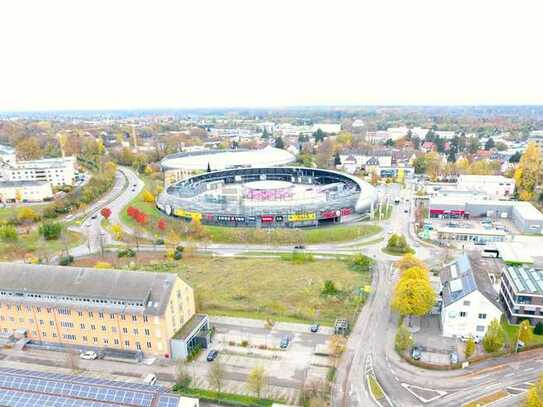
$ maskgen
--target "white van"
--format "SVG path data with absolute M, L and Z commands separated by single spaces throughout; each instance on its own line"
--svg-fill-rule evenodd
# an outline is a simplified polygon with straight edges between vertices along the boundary
M 157 378 L 155 374 L 148 374 L 144 379 L 144 383 L 148 385 L 152 385 L 156 384 L 157 380 Z

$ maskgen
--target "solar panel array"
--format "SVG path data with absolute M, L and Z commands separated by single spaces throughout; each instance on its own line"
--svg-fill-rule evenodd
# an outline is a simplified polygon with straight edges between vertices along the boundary
M 145 407 L 178 407 L 180 397 L 167 393 L 164 387 L 113 381 L 77 376 L 73 376 L 8 368 L 0 370 L 0 405 L 11 407 L 70 407 L 74 406 L 91 407 L 109 407 L 116 406 Z
M 510 266 L 506 268 L 518 292 L 523 292 L 536 294 L 543 295 L 543 274 L 540 270 L 530 269 L 525 268 L 520 266 L 516 267 Z

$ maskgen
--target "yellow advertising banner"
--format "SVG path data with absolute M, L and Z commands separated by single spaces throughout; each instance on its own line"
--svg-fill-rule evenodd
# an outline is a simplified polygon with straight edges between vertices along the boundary
M 288 216 L 288 221 L 293 222 L 298 222 L 316 220 L 316 213 L 304 213 L 300 214 L 293 214 Z
M 201 221 L 202 217 L 202 214 L 198 212 L 187 211 L 187 210 L 181 208 L 177 208 L 174 212 L 174 215 L 179 217 L 188 218 L 192 220 L 196 220 Z

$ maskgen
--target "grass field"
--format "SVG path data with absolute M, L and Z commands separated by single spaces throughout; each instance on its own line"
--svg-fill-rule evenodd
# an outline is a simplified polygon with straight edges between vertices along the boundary
M 46 241 L 41 238 L 36 229 L 26 234 L 20 232 L 18 239 L 12 242 L 0 241 L 0 260 L 22 260 L 25 255 L 31 255 L 35 257 L 47 257 L 61 252 L 66 246 L 70 247 L 74 247 L 80 244 L 83 240 L 82 235 L 74 232 L 68 231 L 65 239 L 52 240 Z
M 200 312 L 218 315 L 287 321 L 308 323 L 318 319 L 322 324 L 330 325 L 339 317 L 352 319 L 360 303 L 358 289 L 371 282 L 370 272 L 354 272 L 348 260 L 316 260 L 298 264 L 278 258 L 250 258 L 208 257 L 196 256 L 176 262 L 166 260 L 157 253 L 138 254 L 137 259 L 118 259 L 112 253 L 103 259 L 98 257 L 76 260 L 75 266 L 93 266 L 96 261 L 102 260 L 110 263 L 115 267 L 124 268 L 130 262 L 137 264 L 139 268 L 155 271 L 175 271 L 194 288 L 197 300 L 197 307 Z M 339 293 L 332 296 L 322 296 L 321 291 L 326 280 L 332 280 Z
M 501 322 L 503 328 L 506 334 L 507 339 L 510 345 L 514 346 L 518 337 L 518 333 L 519 325 L 513 325 L 508 322 L 506 318 L 503 318 Z M 534 345 L 543 344 L 543 335 L 533 335 L 533 340 L 529 342 L 525 345 Z
M 23 206 L 16 206 L 12 207 L 0 207 L 0 223 L 8 222 L 12 219 L 16 217 L 17 213 Z M 41 215 L 43 210 L 49 203 L 45 202 L 47 203 L 30 205 L 30 206 L 37 214 Z
M 357 225 L 340 225 L 311 229 L 273 229 L 267 230 L 251 228 L 238 228 L 204 225 L 204 229 L 210 241 L 220 243 L 279 244 L 316 244 L 330 242 L 344 242 L 363 238 L 377 234 L 383 229 L 379 226 L 372 224 L 361 224 Z M 130 227 L 136 226 L 136 221 L 127 215 L 126 210 L 129 206 L 133 206 L 147 215 L 148 221 L 145 227 L 147 232 L 156 235 L 158 231 L 156 227 L 160 218 L 164 218 L 169 223 L 185 222 L 177 218 L 170 218 L 159 211 L 153 203 L 144 202 L 142 194 L 139 194 L 132 202 L 123 209 L 120 215 L 121 222 Z M 149 177 L 142 177 L 148 189 L 151 188 Z

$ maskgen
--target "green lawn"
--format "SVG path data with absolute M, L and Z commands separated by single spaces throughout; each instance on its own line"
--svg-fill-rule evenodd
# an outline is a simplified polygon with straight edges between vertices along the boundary
M 199 311 L 216 315 L 232 316 L 308 323 L 318 319 L 322 324 L 332 325 L 336 318 L 345 318 L 352 319 L 360 303 L 357 289 L 371 283 L 370 272 L 353 272 L 348 260 L 316 260 L 298 264 L 293 262 L 274 258 L 246 258 L 202 257 L 198 256 L 175 262 L 167 262 L 156 260 L 143 268 L 156 271 L 177 271 L 180 277 L 189 283 L 195 289 Z M 321 290 L 326 280 L 332 280 L 339 293 L 332 296 L 321 296 Z
M 506 334 L 506 337 L 510 345 L 513 347 L 518 337 L 518 333 L 519 325 L 514 325 L 509 323 L 506 318 L 502 318 L 501 324 Z M 543 335 L 533 335 L 533 340 L 525 345 L 534 345 L 543 344 Z
M 368 382 L 370 389 L 371 392 L 373 396 L 376 400 L 379 400 L 384 398 L 384 393 L 380 385 L 377 381 L 374 376 L 370 375 L 366 378 L 368 378 Z
M 79 245 L 83 240 L 83 236 L 77 233 L 69 231 L 64 239 L 52 240 L 46 241 L 40 237 L 36 229 L 27 234 L 20 232 L 17 240 L 12 242 L 0 241 L 0 260 L 22 260 L 24 256 L 29 254 L 35 257 L 45 257 L 60 253 L 66 246 L 70 248 Z

